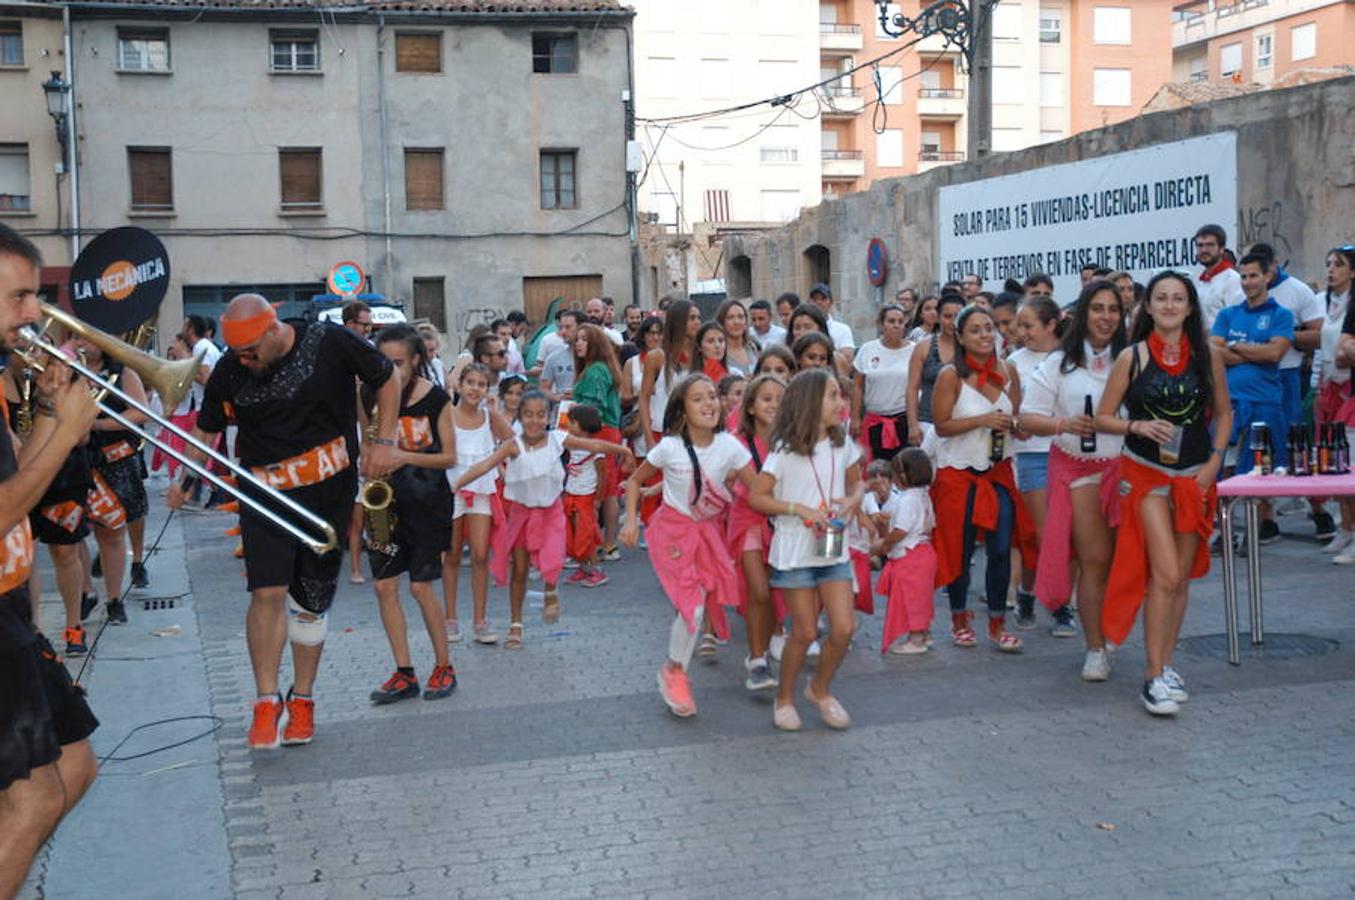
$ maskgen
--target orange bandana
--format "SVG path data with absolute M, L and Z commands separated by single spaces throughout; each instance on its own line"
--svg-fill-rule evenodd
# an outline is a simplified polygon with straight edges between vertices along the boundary
M 259 340 L 277 320 L 276 310 L 271 306 L 251 317 L 237 319 L 221 318 L 222 334 L 226 345 L 233 349 L 247 346 Z

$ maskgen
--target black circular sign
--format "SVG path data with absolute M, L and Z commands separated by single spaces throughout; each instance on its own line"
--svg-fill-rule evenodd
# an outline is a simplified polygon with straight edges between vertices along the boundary
M 92 240 L 80 254 L 71 271 L 69 293 L 72 310 L 78 318 L 97 329 L 108 333 L 119 334 L 132 330 L 154 316 L 167 290 L 170 274 L 169 256 L 161 242 L 152 232 L 129 225 L 105 231 Z

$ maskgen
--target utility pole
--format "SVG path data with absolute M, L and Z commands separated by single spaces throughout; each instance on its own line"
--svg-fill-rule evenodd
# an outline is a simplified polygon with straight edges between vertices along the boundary
M 992 117 L 992 64 L 993 54 L 992 31 L 992 4 L 981 0 L 971 0 L 970 17 L 972 42 L 969 54 L 969 96 L 967 122 L 968 130 L 968 159 L 979 160 L 987 157 L 991 151 Z

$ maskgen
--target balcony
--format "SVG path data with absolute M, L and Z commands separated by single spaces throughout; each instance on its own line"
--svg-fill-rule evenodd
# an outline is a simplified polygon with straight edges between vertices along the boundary
M 865 172 L 864 155 L 862 150 L 832 150 L 824 149 L 822 153 L 822 181 L 850 181 L 864 176 Z
M 964 88 L 934 88 L 924 87 L 918 89 L 918 116 L 929 119 L 954 121 L 964 116 L 967 111 Z
M 1236 0 L 1224 6 L 1225 0 L 1221 0 L 1212 11 L 1183 11 L 1172 24 L 1172 46 L 1176 49 L 1205 42 L 1216 37 L 1249 30 L 1276 20 L 1324 4 L 1294 0 L 1281 4 L 1282 9 L 1267 9 L 1271 0 Z
M 864 48 L 861 25 L 851 24 L 821 22 L 819 26 L 821 51 L 834 54 L 855 52 Z
M 918 174 L 941 166 L 965 161 L 966 155 L 964 151 L 944 151 L 928 148 L 919 152 L 918 159 Z
M 818 89 L 822 107 L 821 115 L 826 119 L 842 119 L 855 117 L 863 111 L 864 101 L 861 88 L 836 85 L 825 85 Z

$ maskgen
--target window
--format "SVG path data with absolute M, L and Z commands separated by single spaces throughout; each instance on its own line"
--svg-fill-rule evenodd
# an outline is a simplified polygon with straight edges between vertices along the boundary
M 166 72 L 170 71 L 169 34 L 167 29 L 134 29 L 118 28 L 118 70 L 128 72 Z
M 1040 43 L 1061 43 L 1061 9 L 1047 9 L 1041 8 L 1039 15 Z
M 577 72 L 577 35 L 571 34 L 532 33 L 533 61 L 533 72 L 537 74 L 572 74 Z
M 440 332 L 446 332 L 445 289 L 445 277 L 414 277 L 412 289 L 414 318 L 425 319 Z
M 726 223 L 730 221 L 729 191 L 725 189 L 709 189 L 704 192 L 704 205 L 705 221 L 715 223 Z
M 1061 107 L 1065 105 L 1064 92 L 1064 82 L 1062 73 L 1054 72 L 1040 72 L 1040 106 L 1045 107 Z
M 1055 142 L 1063 139 L 1064 135 L 1062 131 L 1058 130 L 1040 130 L 1040 143 L 1046 143 Z
M 882 66 L 878 69 L 880 78 L 880 90 L 886 105 L 897 105 L 903 103 L 903 71 L 901 67 L 895 66 Z M 928 78 L 935 77 L 939 87 L 939 73 L 933 69 L 923 70 L 923 85 L 929 85 Z
M 876 164 L 881 167 L 900 167 L 904 165 L 903 156 L 903 131 L 899 129 L 886 129 L 876 135 Z
M 1273 34 L 1256 35 L 1255 64 L 1256 69 L 1267 69 L 1273 66 Z
M 1242 45 L 1240 41 L 1222 46 L 1219 54 L 1220 70 L 1220 76 L 1226 78 L 1242 70 Z
M 1131 73 L 1130 69 L 1106 68 L 1108 69 L 1096 68 L 1093 72 L 1093 106 L 1130 106 L 1132 96 Z
M 281 206 L 285 210 L 319 209 L 322 204 L 322 152 L 320 148 L 279 148 Z
M 657 224 L 675 229 L 678 224 L 678 211 L 676 195 L 670 192 L 662 191 L 656 191 L 651 194 L 651 207 L 656 218 Z
M 1021 128 L 993 128 L 991 135 L 991 151 L 996 152 L 1009 152 L 1021 149 L 1025 146 Z
M 760 163 L 785 164 L 798 162 L 798 148 L 793 146 L 788 147 L 782 146 L 761 146 L 760 151 Z
M 724 33 L 728 31 L 728 0 L 701 0 L 699 6 L 698 17 L 701 33 Z
M 1131 11 L 1129 7 L 1106 7 L 1098 6 L 1094 8 L 1093 39 L 1095 44 L 1131 44 Z
M 320 67 L 318 32 L 314 30 L 284 31 L 275 30 L 270 32 L 271 53 L 270 58 L 271 70 L 275 72 L 311 72 L 318 71 Z
M 11 21 L 0 22 L 0 66 L 22 66 L 24 62 L 22 28 L 22 23 Z
M 1011 41 L 1019 40 L 1021 36 L 1021 5 L 1007 2 L 1003 2 L 992 11 L 992 35 L 994 40 Z
M 994 66 L 992 70 L 992 99 L 995 104 L 1022 104 L 1026 102 L 1024 81 L 1021 76 L 1021 68 L 1014 66 Z
M 801 206 L 801 196 L 799 190 L 761 190 L 762 220 L 770 222 L 787 222 L 793 220 L 799 213 Z
M 730 88 L 729 63 L 728 59 L 714 59 L 702 58 L 699 64 L 699 83 L 702 99 L 723 99 L 728 97 Z
M 677 94 L 678 80 L 676 74 L 676 62 L 675 58 L 649 57 L 646 68 L 642 77 L 649 82 L 648 93 L 655 98 L 675 98 Z
M 821 133 L 821 150 L 836 151 L 839 147 L 839 141 L 840 137 L 837 131 L 828 130 Z
M 1200 82 L 1208 80 L 1207 65 L 1207 58 L 1203 56 L 1190 59 L 1189 78 L 1190 82 Z
M 131 210 L 136 211 L 173 211 L 172 168 L 171 150 L 167 148 L 143 148 L 129 147 L 127 151 L 131 193 Z
M 416 73 L 440 73 L 442 69 L 442 33 L 423 33 L 397 33 L 395 39 L 396 46 L 395 67 L 397 72 Z
M 940 132 L 923 130 L 920 136 L 920 158 L 924 160 L 936 160 L 940 158 L 942 141 Z
M 1313 22 L 1293 27 L 1291 31 L 1291 61 L 1308 59 L 1317 55 L 1317 23 Z
M 576 188 L 576 166 L 577 150 L 543 150 L 540 155 L 540 192 L 542 209 L 570 209 L 577 208 Z
M 29 157 L 27 144 L 0 144 L 0 214 L 7 212 L 28 212 L 31 208 Z
M 870 10 L 874 24 L 876 39 L 893 40 L 899 39 L 891 36 L 882 29 L 878 13 L 878 6 L 873 3 Z M 902 11 L 900 3 L 887 3 L 887 20 L 892 24 L 895 16 L 900 15 Z
M 444 208 L 444 152 L 443 148 L 419 149 L 406 148 L 404 152 L 406 205 L 406 210 L 439 210 Z

